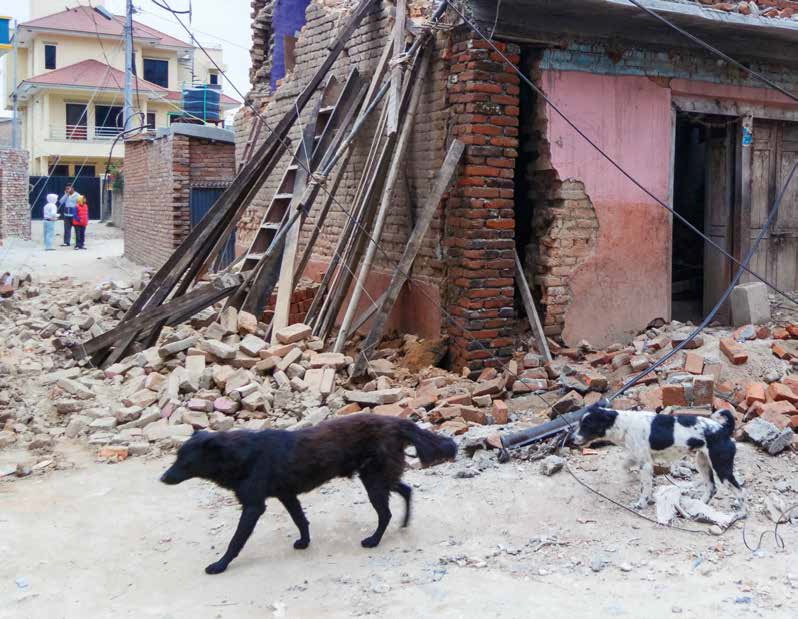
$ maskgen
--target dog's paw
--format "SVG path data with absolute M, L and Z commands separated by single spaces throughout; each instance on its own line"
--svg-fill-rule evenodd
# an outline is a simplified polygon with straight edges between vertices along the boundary
M 205 569 L 205 572 L 212 575 L 221 573 L 225 571 L 227 567 L 227 563 L 220 560 L 207 566 Z
M 371 536 L 362 540 L 361 543 L 362 547 L 367 548 L 373 548 L 377 547 L 380 541 L 376 536 Z
M 295 541 L 293 545 L 294 549 L 296 549 L 300 550 L 308 548 L 310 540 L 307 540 L 299 539 Z
M 648 500 L 644 498 L 641 498 L 635 502 L 630 505 L 631 508 L 635 510 L 641 510 L 645 509 L 648 505 Z

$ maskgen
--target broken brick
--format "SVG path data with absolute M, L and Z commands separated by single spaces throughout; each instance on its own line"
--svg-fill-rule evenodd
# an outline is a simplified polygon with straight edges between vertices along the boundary
M 699 375 L 703 373 L 704 363 L 704 359 L 702 355 L 692 352 L 687 352 L 685 355 L 685 359 L 684 370 L 690 374 Z
M 670 385 L 664 385 L 662 388 L 662 396 L 663 406 L 687 406 L 687 402 L 684 391 L 684 386 L 680 384 L 674 384 Z
M 786 329 L 781 327 L 773 328 L 772 335 L 773 339 L 778 340 L 786 340 L 790 337 L 789 333 Z
M 360 412 L 362 410 L 359 404 L 353 402 L 337 409 L 336 415 L 342 416 Z
M 786 385 L 778 382 L 774 382 L 767 386 L 767 396 L 769 401 L 787 401 L 793 403 L 798 402 L 798 396 Z
M 785 328 L 789 335 L 794 338 L 798 338 L 798 325 L 792 323 L 787 325 L 786 326 Z
M 496 368 L 492 367 L 485 367 L 481 372 L 478 378 L 478 382 L 488 381 L 497 378 L 498 374 Z
M 492 405 L 491 414 L 495 423 L 502 425 L 509 423 L 509 410 L 507 405 L 504 401 L 498 400 L 494 400 Z
M 478 384 L 471 395 L 475 396 L 486 395 L 495 395 L 500 393 L 504 390 L 505 380 L 503 377 L 499 377 L 492 380 Z M 469 404 L 470 402 L 470 396 L 469 398 Z
M 761 383 L 751 383 L 747 386 L 746 390 L 745 403 L 749 406 L 756 402 L 764 403 L 766 400 L 765 385 Z
M 729 360 L 732 364 L 736 365 L 745 364 L 748 360 L 748 356 L 747 352 L 731 338 L 725 338 L 720 340 L 719 346 L 721 351 Z
M 484 425 L 487 421 L 486 414 L 481 410 L 477 408 L 468 406 L 459 406 L 460 416 L 468 422 Z
M 653 411 L 655 412 L 659 410 L 663 407 L 663 398 L 662 389 L 659 387 L 652 387 L 639 392 L 638 396 L 640 403 L 644 410 Z
M 714 379 L 710 376 L 700 375 L 702 376 L 697 376 L 693 379 L 692 394 L 692 404 L 695 406 L 711 405 L 714 397 Z

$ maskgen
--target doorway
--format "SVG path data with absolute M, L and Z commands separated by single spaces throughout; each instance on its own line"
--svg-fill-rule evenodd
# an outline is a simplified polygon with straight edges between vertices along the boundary
M 732 212 L 734 204 L 734 186 L 736 119 L 719 116 L 680 113 L 676 117 L 673 209 L 728 253 L 732 252 Z M 731 271 L 728 259 L 682 222 L 674 220 L 672 239 L 672 319 L 682 321 L 699 322 L 712 308 L 730 281 Z M 727 303 L 718 313 L 717 319 L 722 322 L 728 321 L 729 312 Z

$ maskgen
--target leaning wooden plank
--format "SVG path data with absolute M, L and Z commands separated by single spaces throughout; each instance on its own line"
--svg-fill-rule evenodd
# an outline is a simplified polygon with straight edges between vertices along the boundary
M 546 361 L 552 361 L 552 357 L 547 342 L 534 302 L 517 250 L 514 250 L 515 268 L 515 277 L 527 315 L 529 323 L 533 333 L 539 353 L 543 356 Z
M 409 271 L 419 251 L 443 195 L 454 178 L 465 148 L 462 142 L 455 140 L 449 148 L 442 166 L 438 173 L 434 187 L 428 196 L 403 254 L 388 286 L 386 296 L 362 345 L 361 351 L 355 363 L 354 376 L 362 375 L 372 352 L 379 342 L 391 311 L 408 276 Z
M 371 233 L 371 225 L 375 214 L 377 203 L 377 196 L 381 192 L 396 143 L 396 133 L 386 137 L 383 148 L 376 163 L 375 172 L 368 180 L 367 188 L 363 195 L 363 217 L 356 222 L 351 241 L 343 260 L 339 279 L 331 290 L 327 311 L 324 322 L 318 334 L 322 339 L 326 338 L 334 326 L 351 283 L 354 278 L 353 274 L 359 262 Z
M 423 57 L 409 89 L 410 95 L 409 103 L 402 110 L 401 132 L 395 148 L 382 192 L 382 196 L 371 235 L 367 240 L 366 253 L 360 265 L 356 283 L 354 287 L 333 348 L 334 352 L 341 352 L 350 331 L 351 323 L 355 316 L 366 281 L 369 274 L 389 211 L 393 203 L 394 191 L 401 172 L 421 93 L 428 68 L 430 55 L 428 48 L 421 52 Z
M 205 243 L 224 242 L 247 206 L 240 199 L 251 192 L 260 174 L 265 163 L 273 158 L 275 150 L 281 151 L 285 138 L 298 115 L 312 97 L 322 80 L 327 76 L 332 65 L 348 43 L 352 34 L 366 14 L 375 6 L 377 0 L 362 0 L 347 20 L 329 48 L 329 54 L 292 105 L 259 147 L 253 159 L 243 167 L 233 184 L 220 197 L 216 205 L 195 229 L 173 254 L 164 266 L 157 272 L 128 313 L 128 317 L 134 316 L 148 303 L 158 304 L 166 298 L 192 262 L 197 250 Z M 201 269 L 204 259 L 199 261 L 196 271 Z M 232 212 L 232 218 L 225 218 Z
M 383 106 L 380 115 L 376 130 L 373 135 L 369 151 L 365 161 L 355 194 L 351 202 L 350 212 L 354 214 L 354 218 L 348 218 L 339 237 L 326 271 L 317 289 L 305 319 L 305 323 L 314 326 L 314 333 L 321 322 L 327 300 L 327 291 L 337 278 L 339 262 L 344 254 L 350 240 L 355 220 L 359 218 L 363 203 L 361 199 L 363 189 L 367 178 L 376 158 L 381 137 L 387 118 L 387 106 Z M 383 94 L 387 92 L 390 81 L 387 80 L 382 90 Z
M 77 347 L 80 356 L 91 355 L 125 339 L 132 333 L 144 332 L 164 321 L 168 321 L 171 316 L 182 313 L 191 309 L 196 313 L 220 299 L 227 296 L 240 286 L 243 278 L 237 274 L 227 273 L 218 278 L 211 283 L 194 289 L 186 294 L 160 306 L 148 308 L 135 317 L 121 322 L 114 328 L 96 337 L 91 339 Z
M 388 106 L 389 104 L 388 119 L 386 129 L 387 134 L 392 135 L 398 131 L 403 77 L 402 63 L 398 61 L 405 50 L 405 42 L 406 0 L 396 0 L 395 17 L 392 34 L 393 56 L 394 65 L 391 71 L 391 85 Z
M 354 334 L 377 312 L 387 296 L 387 291 L 384 291 L 361 315 L 352 322 L 350 332 Z
M 293 291 L 294 270 L 299 234 L 304 217 L 303 213 L 294 223 L 289 226 L 282 255 L 282 261 L 279 274 L 277 296 L 272 324 L 272 335 L 276 334 L 278 330 L 288 326 L 291 298 Z M 289 207 L 288 212 L 295 212 L 297 203 L 307 184 L 308 175 L 302 164 L 297 171 L 294 190 L 296 194 Z M 306 128 L 303 138 L 306 153 L 312 152 L 315 129 L 315 122 Z M 305 164 L 310 166 L 309 157 Z M 276 344 L 276 338 L 271 343 Z

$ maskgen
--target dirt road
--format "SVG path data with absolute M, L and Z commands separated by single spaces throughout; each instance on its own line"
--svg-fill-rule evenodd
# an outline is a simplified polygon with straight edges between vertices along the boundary
M 401 505 L 394 499 L 395 517 L 379 549 L 363 550 L 358 542 L 375 525 L 375 516 L 358 481 L 338 480 L 303 498 L 311 524 L 312 545 L 305 552 L 292 549 L 296 531 L 281 506 L 271 503 L 244 552 L 223 575 L 206 576 L 202 569 L 222 552 L 237 522 L 238 508 L 229 495 L 204 482 L 194 481 L 167 488 L 156 480 L 172 458 L 134 459 L 115 465 L 94 464 L 91 453 L 76 444 L 64 443 L 58 460 L 73 462 L 76 468 L 0 484 L 0 617 L 19 618 L 62 617 L 319 617 L 323 616 L 442 617 L 794 617 L 798 593 L 798 530 L 788 525 L 781 528 L 787 550 L 776 551 L 772 537 L 765 537 L 762 551 L 753 554 L 744 547 L 738 527 L 720 538 L 659 528 L 601 500 L 580 486 L 564 471 L 546 478 L 537 463 L 496 464 L 491 453 L 478 452 L 477 461 L 461 461 L 425 471 L 410 471 L 407 477 L 416 489 L 414 518 L 408 530 L 398 528 Z M 742 444 L 740 466 L 753 494 L 749 538 L 772 526 L 760 512 L 761 498 L 778 481 L 798 500 L 794 455 L 769 458 Z M 626 482 L 617 448 L 569 459 L 578 474 L 610 496 L 630 503 L 637 486 Z M 728 508 L 728 498 L 722 495 L 717 505 Z

